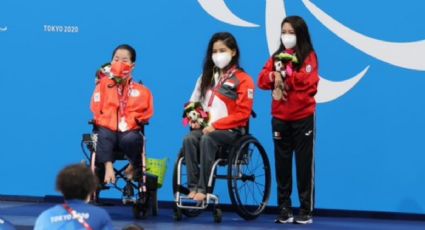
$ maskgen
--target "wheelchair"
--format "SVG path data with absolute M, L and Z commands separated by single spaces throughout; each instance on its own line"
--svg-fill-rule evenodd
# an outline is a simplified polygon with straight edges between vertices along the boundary
M 183 149 L 180 150 L 178 157 L 175 163 L 173 175 L 173 192 L 175 197 L 174 216 L 173 216 L 176 221 L 182 220 L 183 216 L 192 217 L 196 217 L 211 204 L 213 205 L 213 214 L 214 222 L 219 223 L 222 221 L 222 212 L 219 206 L 219 200 L 218 196 L 212 193 L 217 179 L 223 179 L 227 180 L 227 186 L 233 209 L 237 212 L 239 216 L 246 220 L 251 220 L 257 218 L 265 209 L 269 200 L 271 183 L 271 170 L 269 161 L 266 152 L 263 147 L 255 137 L 248 133 L 243 135 L 237 140 L 233 146 L 220 146 L 216 159 L 212 167 L 207 186 L 206 200 L 201 202 L 194 202 L 186 196 L 189 194 L 188 181 Z M 217 169 L 222 166 L 227 168 L 226 173 L 219 175 Z
M 97 204 L 101 204 L 99 197 L 101 191 L 113 188 L 118 190 L 123 194 L 122 201 L 124 205 L 132 204 L 133 215 L 136 219 L 145 218 L 149 210 L 153 216 L 157 216 L 158 210 L 158 201 L 157 197 L 158 181 L 157 176 L 150 174 L 146 172 L 146 157 L 144 151 L 145 147 L 143 145 L 142 160 L 144 165 L 143 170 L 142 180 L 138 182 L 134 182 L 126 177 L 124 171 L 129 165 L 128 161 L 123 153 L 117 150 L 114 151 L 114 157 L 115 161 L 126 161 L 123 166 L 119 168 L 114 163 L 114 170 L 116 179 L 116 183 L 110 186 L 103 183 L 103 179 L 105 171 L 103 164 L 98 164 L 96 161 L 96 150 L 97 136 L 95 131 L 91 133 L 86 133 L 82 135 L 81 147 L 90 167 L 97 177 L 99 182 L 96 192 L 91 196 L 91 202 Z M 145 144 L 144 131 L 144 124 L 139 124 L 141 133 L 144 139 L 143 144 Z M 89 124 L 93 126 L 96 131 L 96 128 L 93 121 L 89 121 Z

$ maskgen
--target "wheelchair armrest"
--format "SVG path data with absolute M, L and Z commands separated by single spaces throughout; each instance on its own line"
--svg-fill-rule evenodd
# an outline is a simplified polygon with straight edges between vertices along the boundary
M 149 122 L 147 121 L 138 121 L 136 118 L 136 122 L 137 124 L 140 128 L 141 133 L 144 135 L 145 135 L 145 126 L 149 124 Z
M 88 124 L 92 126 L 92 129 L 94 132 L 98 130 L 98 128 L 94 119 L 90 119 L 88 122 Z
M 82 135 L 82 138 L 83 142 L 91 142 L 92 140 L 91 134 L 86 133 Z
M 149 123 L 148 121 L 140 121 L 136 120 L 137 125 L 142 128 L 143 127 L 150 124 Z

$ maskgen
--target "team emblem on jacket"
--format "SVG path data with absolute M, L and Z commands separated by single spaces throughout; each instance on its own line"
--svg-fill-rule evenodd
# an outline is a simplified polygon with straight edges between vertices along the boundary
M 254 95 L 254 90 L 252 89 L 247 89 L 248 93 L 248 97 L 249 99 L 253 99 Z
M 133 97 L 137 97 L 141 94 L 140 93 L 137 89 L 132 89 L 130 93 L 131 96 Z
M 233 82 L 227 81 L 222 84 L 225 85 L 226 85 L 232 88 L 236 87 L 235 86 L 235 84 Z
M 312 70 L 312 66 L 309 64 L 308 64 L 305 69 L 307 73 L 310 73 Z
M 93 97 L 94 102 L 100 102 L 100 92 L 96 92 Z

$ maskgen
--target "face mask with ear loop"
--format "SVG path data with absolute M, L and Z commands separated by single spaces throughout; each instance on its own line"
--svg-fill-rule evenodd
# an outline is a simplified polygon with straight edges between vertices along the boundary
M 113 62 L 111 65 L 111 73 L 112 73 L 114 77 L 113 78 L 116 82 L 117 84 L 121 84 L 126 79 L 129 77 L 132 70 L 133 65 L 121 62 Z
M 292 49 L 296 46 L 297 40 L 297 38 L 295 34 L 282 34 L 281 36 L 281 40 L 283 44 L 286 49 Z
M 222 69 L 226 67 L 230 62 L 232 59 L 232 57 L 230 53 L 228 52 L 224 52 L 220 53 L 216 53 L 212 54 L 212 59 L 215 65 L 216 66 L 220 69 Z

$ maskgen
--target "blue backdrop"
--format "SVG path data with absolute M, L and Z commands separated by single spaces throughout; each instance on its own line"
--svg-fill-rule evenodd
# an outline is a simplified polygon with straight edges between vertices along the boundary
M 131 44 L 138 50 L 138 57 L 135 77 L 152 90 L 154 96 L 155 114 L 147 130 L 147 151 L 149 156 L 157 158 L 170 157 L 165 186 L 160 191 L 160 200 L 173 200 L 171 185 L 172 166 L 186 131 L 181 122 L 182 105 L 188 100 L 201 69 L 202 62 L 210 36 L 216 31 L 231 31 L 240 44 L 243 68 L 256 80 L 259 72 L 277 43 L 280 20 L 285 15 L 300 15 L 307 21 L 320 62 L 321 83 L 318 98 L 316 158 L 316 208 L 400 212 L 425 214 L 425 151 L 423 147 L 425 124 L 425 104 L 422 92 L 425 85 L 425 42 L 409 43 L 425 39 L 424 13 L 425 2 L 420 0 L 396 1 L 332 1 L 319 0 L 309 1 L 258 0 L 242 1 L 232 0 L 220 1 L 204 0 L 180 1 L 166 0 L 144 1 L 131 0 L 118 2 L 109 0 L 77 1 L 57 1 L 1 0 L 0 7 L 0 93 L 1 102 L 0 194 L 38 196 L 57 194 L 54 189 L 54 180 L 57 173 L 63 166 L 84 159 L 80 149 L 81 134 L 90 131 L 87 121 L 91 118 L 89 102 L 94 85 L 94 73 L 100 65 L 110 60 L 112 50 L 121 43 Z M 256 90 L 255 109 L 259 117 L 252 121 L 252 133 L 264 144 L 273 166 L 273 148 L 270 129 L 270 92 Z M 270 205 L 277 205 L 274 178 Z M 226 192 L 220 192 L 223 201 L 229 203 Z M 119 197 L 111 192 L 110 197 Z

